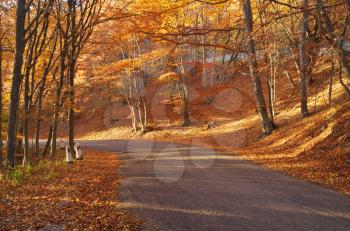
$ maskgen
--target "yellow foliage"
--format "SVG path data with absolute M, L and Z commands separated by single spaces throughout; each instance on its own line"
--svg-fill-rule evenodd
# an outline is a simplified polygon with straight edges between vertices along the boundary
M 160 82 L 168 82 L 176 80 L 180 79 L 179 78 L 179 76 L 174 72 L 169 72 L 167 73 L 166 73 L 162 75 L 158 78 Z

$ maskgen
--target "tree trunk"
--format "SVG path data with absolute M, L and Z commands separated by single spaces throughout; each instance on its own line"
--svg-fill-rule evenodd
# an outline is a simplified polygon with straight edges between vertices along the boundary
M 268 97 L 268 103 L 269 101 L 268 108 L 269 112 L 271 121 L 273 122 L 274 120 L 274 114 L 275 116 L 274 107 L 273 90 L 273 88 L 272 79 L 268 77 L 267 80 L 266 85 L 267 83 Z
M 39 144 L 40 138 L 41 121 L 42 103 L 42 92 L 41 88 L 39 94 L 40 94 L 39 99 L 37 112 L 36 119 L 35 137 L 35 155 L 38 155 L 40 151 L 40 142 Z
M 28 135 L 29 111 L 29 73 L 27 73 L 25 74 L 24 87 L 24 109 L 23 128 L 23 135 L 24 145 L 23 164 L 22 162 L 23 167 L 26 165 L 29 154 L 29 140 Z M 28 72 L 31 71 L 27 69 Z
M 187 87 L 185 83 L 181 83 L 181 92 L 182 96 L 183 112 L 183 126 L 190 126 L 191 124 L 190 117 L 188 97 L 188 91 Z
M 257 111 L 261 121 L 262 125 L 262 129 L 265 134 L 271 134 L 273 131 L 275 126 L 268 116 L 265 100 L 263 93 L 262 85 L 260 79 L 258 75 L 258 68 L 256 56 L 255 46 L 255 42 L 253 36 L 253 19 L 250 0 L 241 0 L 243 15 L 244 17 L 246 30 L 248 38 L 247 48 L 249 59 L 249 65 L 251 78 L 253 83 L 253 87 L 257 106 Z
M 108 115 L 109 119 L 108 123 L 112 124 L 113 122 L 113 109 L 112 98 L 111 85 L 111 81 L 109 81 L 107 82 L 108 96 Z
M 308 68 L 307 47 L 307 23 L 309 15 L 308 11 L 308 7 L 309 1 L 307 0 L 303 0 L 303 9 L 301 22 L 300 27 L 300 43 L 299 47 L 300 63 L 300 93 L 301 113 L 301 117 L 303 118 L 309 115 L 308 107 L 307 90 Z
M 331 70 L 329 76 L 329 82 L 328 97 L 329 103 L 332 104 L 332 98 L 333 82 L 333 76 L 335 72 L 334 55 L 333 51 L 332 49 L 331 62 Z
M 146 129 L 147 131 L 148 121 L 148 109 L 147 102 L 145 97 L 142 98 L 143 105 L 144 121 Z
M 285 70 L 284 72 L 292 88 L 295 89 L 296 87 L 296 85 L 289 72 L 287 71 L 289 70 Z
M 43 150 L 40 155 L 42 157 L 46 155 L 50 146 L 51 141 L 52 137 L 52 131 L 53 127 L 51 126 L 50 125 L 49 135 L 47 141 Z
M 70 150 L 74 150 L 74 107 L 74 89 L 75 65 L 76 64 L 72 63 L 69 68 L 69 100 L 68 119 L 68 134 Z
M 20 92 L 20 87 L 22 79 L 22 75 L 23 55 L 25 47 L 25 17 L 26 13 L 25 4 L 25 0 L 17 0 L 16 19 L 16 41 L 15 58 L 13 70 L 13 74 L 11 90 L 10 99 L 10 104 L 8 124 L 8 128 L 7 157 L 7 164 L 11 167 L 15 167 L 16 143 L 16 138 L 17 120 L 19 104 Z
M 70 20 L 71 24 L 70 30 L 71 34 L 70 43 L 71 48 L 70 53 L 68 57 L 69 62 L 68 69 L 69 75 L 68 73 L 69 79 L 69 99 L 68 120 L 68 141 L 70 149 L 70 150 L 74 150 L 74 121 L 75 117 L 74 112 L 74 101 L 75 95 L 74 88 L 75 72 L 77 56 L 77 41 L 76 26 L 77 28 L 76 21 L 76 0 L 68 0 L 69 12 L 68 16 L 68 20 Z
M 57 135 L 58 119 L 60 110 L 61 108 L 61 94 L 64 81 L 64 76 L 66 67 L 65 65 L 65 61 L 66 53 L 61 50 L 62 54 L 61 58 L 60 69 L 60 77 L 58 85 L 56 89 L 56 95 L 55 99 L 54 112 L 52 126 L 52 139 L 50 153 L 50 158 L 53 159 L 55 158 L 57 146 L 57 141 L 56 143 Z
M 129 104 L 130 106 L 132 121 L 132 125 L 135 132 L 137 132 L 138 128 L 137 130 L 137 121 L 136 117 L 135 106 L 133 104 Z
M 206 65 L 207 57 L 207 50 L 205 45 L 204 45 L 206 42 L 205 34 L 204 33 L 201 37 L 202 41 L 201 41 L 203 45 L 202 48 L 202 76 L 203 80 L 202 81 L 204 89 L 206 89 L 208 86 L 208 78 Z M 201 16 L 202 26 L 201 24 L 203 31 L 205 28 L 205 21 L 204 6 L 202 6 L 201 11 Z M 182 39 L 183 41 L 183 38 Z
M 2 38 L 0 38 L 0 170 L 2 169 L 3 163 L 3 147 L 2 130 L 2 113 L 3 109 L 2 100 L 2 87 L 3 83 L 2 74 L 2 48 L 3 50 L 2 43 Z M 1 15 L 0 17 L 0 28 L 1 26 Z
M 339 70 L 338 76 L 339 80 L 340 83 L 344 90 L 346 94 L 348 99 L 350 99 L 350 91 L 349 87 L 345 84 L 342 78 L 342 63 L 341 59 L 340 54 L 338 54 Z
M 55 158 L 57 149 L 57 137 L 58 119 L 62 104 L 62 97 L 61 99 L 62 90 L 64 83 L 66 66 L 67 48 L 67 43 L 64 37 L 64 33 L 60 32 L 59 36 L 59 43 L 61 56 L 60 57 L 60 75 L 58 83 L 56 89 L 56 93 L 54 107 L 54 112 L 52 124 L 52 136 L 50 152 L 50 158 L 53 159 Z M 67 32 L 69 29 L 69 24 L 67 24 L 66 27 L 65 31 Z

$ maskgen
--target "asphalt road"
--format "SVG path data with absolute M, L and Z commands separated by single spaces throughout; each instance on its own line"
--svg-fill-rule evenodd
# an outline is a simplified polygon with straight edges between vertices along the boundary
M 122 161 L 122 165 L 118 170 L 121 177 L 118 199 L 122 202 L 120 207 L 126 209 L 135 214 L 145 221 L 141 228 L 143 230 L 284 230 L 350 231 L 350 198 L 334 191 L 262 168 L 250 162 L 241 159 L 237 156 L 230 155 L 206 148 L 187 145 L 146 141 L 108 140 L 110 141 L 79 141 L 82 146 L 92 149 L 116 152 Z

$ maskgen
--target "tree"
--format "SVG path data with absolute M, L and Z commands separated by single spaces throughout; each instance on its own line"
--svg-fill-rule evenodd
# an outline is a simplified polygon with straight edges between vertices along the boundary
M 307 0 L 302 0 L 302 17 L 300 25 L 300 42 L 299 46 L 300 72 L 300 95 L 301 113 L 301 117 L 303 118 L 309 115 L 308 107 L 307 90 L 308 69 L 309 61 L 308 63 L 307 53 L 307 49 L 308 37 L 307 39 L 308 22 L 309 14 L 308 9 L 309 1 Z
M 24 100 L 23 130 L 24 150 L 23 166 L 26 164 L 29 154 L 29 136 L 28 131 L 30 124 L 31 118 L 29 118 L 34 107 L 33 104 L 33 99 L 38 89 L 39 91 L 36 99 L 34 102 L 38 108 L 37 116 L 40 115 L 43 92 L 46 86 L 46 79 L 52 66 L 52 63 L 55 51 L 56 43 L 54 37 L 57 37 L 53 31 L 57 31 L 53 28 L 52 28 L 49 20 L 52 7 L 52 2 L 48 2 L 44 0 L 43 9 L 40 0 L 36 6 L 28 7 L 27 16 L 29 22 L 26 28 L 27 34 L 31 35 L 27 39 L 25 61 L 23 77 L 24 79 L 24 88 L 23 86 Z M 39 135 L 41 119 L 37 117 L 36 121 L 35 142 L 35 154 L 39 154 Z M 37 71 L 40 62 L 42 62 L 42 74 Z M 39 81 L 36 81 L 37 74 L 40 74 Z M 49 48 L 49 45 L 54 39 L 53 46 Z M 53 33 L 49 35 L 51 28 Z
M 346 72 L 346 76 L 349 81 L 350 79 L 350 65 L 348 61 L 348 56 L 346 51 L 344 51 L 343 46 L 344 39 L 343 38 L 345 35 L 349 22 L 349 12 L 348 14 L 343 25 L 341 26 L 343 27 L 341 32 L 339 36 L 338 37 L 335 33 L 334 24 L 331 20 L 328 13 L 327 8 L 324 3 L 323 0 L 316 0 L 316 7 L 318 14 L 319 18 L 320 28 L 325 27 L 325 30 L 322 30 L 323 34 L 324 37 L 330 46 L 331 46 L 338 51 L 339 58 Z
M 7 162 L 9 166 L 13 168 L 15 166 L 16 144 L 16 138 L 17 120 L 19 103 L 20 93 L 20 87 L 22 80 L 22 74 L 23 58 L 25 46 L 25 23 L 26 9 L 25 0 L 17 0 L 16 19 L 16 39 L 15 58 L 13 70 L 13 76 L 11 89 L 10 102 L 10 107 L 8 125 L 8 130 L 7 153 Z
M 67 21 L 65 28 L 62 24 L 61 14 L 62 7 L 59 2 L 57 6 L 57 13 L 59 37 L 59 55 L 60 53 L 59 60 L 59 81 L 55 80 L 56 86 L 54 102 L 54 109 L 52 121 L 51 143 L 50 154 L 50 158 L 54 160 L 56 153 L 56 145 L 58 121 L 59 114 L 63 104 L 64 100 L 62 96 L 62 91 L 64 83 L 65 77 L 66 66 L 67 46 L 67 40 L 63 39 L 67 36 L 70 24 Z
M 262 125 L 263 132 L 266 134 L 271 134 L 275 127 L 274 123 L 271 120 L 268 115 L 266 104 L 261 83 L 260 79 L 258 75 L 258 66 L 256 57 L 255 44 L 253 33 L 253 18 L 251 5 L 250 0 L 241 0 L 241 5 L 244 18 L 246 31 L 247 35 L 247 45 L 248 59 L 250 71 L 250 74 L 253 84 L 254 93 L 256 101 L 257 108 L 257 112 L 261 121 Z
M 69 23 L 69 30 L 65 37 L 67 45 L 67 54 L 68 86 L 69 90 L 68 91 L 69 106 L 68 111 L 68 138 L 70 150 L 74 150 L 74 104 L 75 98 L 74 85 L 76 73 L 77 63 L 80 53 L 84 47 L 91 35 L 95 26 L 103 21 L 101 11 L 105 5 L 106 1 L 100 0 L 85 1 L 79 0 L 68 0 L 67 3 L 68 7 L 68 11 L 66 19 L 66 23 Z
M 2 98 L 3 94 L 2 90 L 3 86 L 3 76 L 2 74 L 3 70 L 2 66 L 3 58 L 3 43 L 5 36 L 4 30 L 3 32 L 2 29 L 2 18 L 3 16 L 1 11 L 0 13 L 0 54 L 0 169 L 2 168 L 3 162 L 3 148 L 2 129 L 2 123 L 3 107 Z

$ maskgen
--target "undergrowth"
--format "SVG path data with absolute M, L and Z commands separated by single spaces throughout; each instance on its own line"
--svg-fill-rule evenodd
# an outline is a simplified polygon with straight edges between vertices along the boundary
M 5 183 L 9 183 L 13 185 L 17 185 L 21 183 L 25 180 L 31 177 L 35 177 L 41 180 L 51 180 L 59 176 L 59 169 L 65 166 L 64 161 L 58 160 L 53 161 L 44 159 L 34 164 L 28 164 L 25 166 L 18 166 L 12 169 L 6 169 L 0 172 L 0 182 Z

